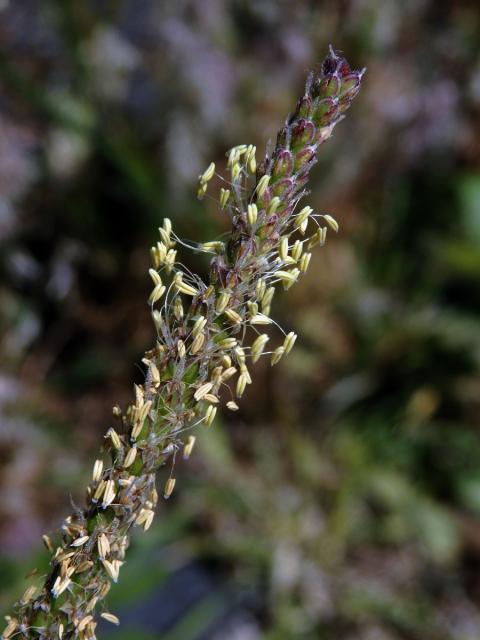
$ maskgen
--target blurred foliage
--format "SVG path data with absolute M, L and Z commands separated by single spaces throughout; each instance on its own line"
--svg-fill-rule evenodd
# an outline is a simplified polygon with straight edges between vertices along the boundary
M 0 602 L 4 610 L 21 591 L 25 573 L 46 560 L 37 547 L 42 531 L 54 529 L 70 498 L 76 500 L 115 402 L 128 403 L 132 382 L 142 374 L 134 364 L 154 338 L 148 314 L 148 250 L 162 215 L 169 215 L 181 236 L 201 240 L 221 233 L 226 225 L 212 200 L 200 205 L 193 199 L 195 177 L 213 158 L 221 168 L 225 148 L 244 141 L 264 145 L 288 112 L 309 68 L 315 67 L 331 41 L 357 66 L 368 66 L 363 93 L 324 151 L 315 173 L 310 200 L 317 210 L 333 213 L 341 222 L 341 235 L 316 255 L 303 284 L 275 303 L 277 318 L 300 336 L 291 358 L 274 369 L 261 363 L 240 411 L 199 436 L 199 448 L 188 465 L 178 461 L 179 492 L 159 513 L 153 531 L 135 540 L 121 583 L 111 593 L 111 605 L 125 624 L 104 637 L 190 639 L 474 640 L 480 637 L 480 329 L 480 12 L 476 2 L 347 0 L 342 2 L 211 0 L 156 3 L 152 1 L 4 0 L 0 2 L 0 453 L 1 517 Z M 193 255 L 184 257 L 193 269 L 206 269 Z

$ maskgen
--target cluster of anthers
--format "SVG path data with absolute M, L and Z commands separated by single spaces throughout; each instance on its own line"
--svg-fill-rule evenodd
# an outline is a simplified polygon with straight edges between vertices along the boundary
M 106 433 L 102 456 L 95 463 L 84 506 L 76 509 L 64 522 L 56 545 L 46 535 L 43 540 L 52 555 L 50 572 L 40 586 L 29 586 L 8 619 L 2 638 L 66 638 L 95 639 L 95 611 L 119 576 L 133 525 L 150 528 L 158 498 L 155 481 L 157 470 L 170 460 L 170 473 L 163 488 L 163 498 L 169 498 L 176 484 L 172 473 L 178 451 L 188 460 L 195 443 L 194 427 L 201 424 L 210 428 L 222 401 L 232 412 L 238 409 L 237 401 L 252 381 L 250 366 L 264 356 L 275 366 L 292 348 L 297 336 L 294 332 L 285 333 L 270 316 L 272 300 L 278 284 L 288 290 L 309 267 L 312 247 L 325 243 L 328 226 L 337 232 L 337 223 L 329 214 L 315 214 L 310 206 L 299 206 L 311 168 L 316 161 L 317 149 L 328 137 L 359 90 L 363 71 L 352 71 L 345 60 L 331 49 L 318 75 L 308 77 L 305 92 L 278 135 L 275 149 L 257 166 L 255 146 L 242 144 L 227 152 L 227 167 L 231 175 L 218 194 L 219 207 L 230 215 L 232 227 L 227 239 L 193 245 L 179 240 L 168 218 L 162 222 L 159 241 L 151 250 L 153 288 L 149 300 L 157 333 L 156 345 L 142 359 L 146 369 L 144 385 L 135 385 L 135 401 L 124 411 L 115 406 L 112 413 L 116 422 Z M 177 248 L 181 245 L 212 255 L 209 283 L 203 281 L 180 262 Z M 199 178 L 198 197 L 204 197 L 216 170 L 213 162 Z M 282 337 L 271 350 L 266 349 L 271 336 L 263 331 L 273 324 Z M 115 615 L 103 610 L 100 616 L 113 623 L 119 623 Z

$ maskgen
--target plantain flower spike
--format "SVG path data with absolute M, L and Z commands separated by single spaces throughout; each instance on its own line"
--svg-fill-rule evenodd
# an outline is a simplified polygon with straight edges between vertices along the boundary
M 300 264 L 302 249 L 324 244 L 327 230 L 318 220 L 322 220 L 335 231 L 338 227 L 333 217 L 317 215 L 308 205 L 299 206 L 320 146 L 325 143 L 359 91 L 364 71 L 353 71 L 346 60 L 331 48 L 317 75 L 311 74 L 295 109 L 279 131 L 273 152 L 257 161 L 254 145 L 239 145 L 227 153 L 230 186 L 219 191 L 219 210 L 230 218 L 231 228 L 226 242 L 204 242 L 195 248 L 211 256 L 209 282 L 183 270 L 170 220 L 165 220 L 159 231 L 161 240 L 151 250 L 153 291 L 147 303 L 152 307 L 156 341 L 143 358 L 146 369 L 144 385 L 136 385 L 134 401 L 123 410 L 117 406 L 103 442 L 102 455 L 96 460 L 84 503 L 66 518 L 53 544 L 49 536 L 43 537 L 51 556 L 49 573 L 24 593 L 28 595 L 17 602 L 3 632 L 2 638 L 53 640 L 61 637 L 93 640 L 99 616 L 117 625 L 119 619 L 99 606 L 113 583 L 119 579 L 133 527 L 150 528 L 158 499 L 155 479 L 167 462 L 172 470 L 176 452 L 182 449 L 185 459 L 192 455 L 194 437 L 185 434 L 198 424 L 214 427 L 214 418 L 226 396 L 226 407 L 235 412 L 240 406 L 232 399 L 242 397 L 252 379 L 247 365 L 265 357 L 274 365 L 292 349 L 297 334 L 290 332 L 267 353 L 264 346 L 275 337 L 258 333 L 257 326 L 279 329 L 270 317 L 270 304 L 278 285 L 287 289 L 296 283 L 308 266 L 309 252 Z M 199 194 L 202 198 L 216 170 L 213 162 L 199 178 Z M 170 475 L 163 480 L 165 500 L 171 497 L 177 480 Z M 229 393 L 219 393 L 229 387 Z

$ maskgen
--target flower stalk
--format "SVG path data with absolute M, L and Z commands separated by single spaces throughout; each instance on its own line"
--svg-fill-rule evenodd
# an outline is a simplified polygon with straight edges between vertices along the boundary
M 106 431 L 101 456 L 95 461 L 84 506 L 65 518 L 57 544 L 44 535 L 44 541 L 51 555 L 50 572 L 39 587 L 29 587 L 8 618 L 2 638 L 49 639 L 67 638 L 94 639 L 99 608 L 103 618 L 117 625 L 119 620 L 101 605 L 113 584 L 119 577 L 134 526 L 149 530 L 158 500 L 156 472 L 182 449 L 185 460 L 190 457 L 196 439 L 190 432 L 197 425 L 211 426 L 222 401 L 229 410 L 238 410 L 237 400 L 252 382 L 250 364 L 268 355 L 273 366 L 290 352 L 297 336 L 292 332 L 284 335 L 283 344 L 268 353 L 269 336 L 261 331 L 273 322 L 269 314 L 277 284 L 288 290 L 308 268 L 311 247 L 325 242 L 328 226 L 336 232 L 339 226 L 331 216 L 315 214 L 309 205 L 297 211 L 320 145 L 326 141 L 360 89 L 363 71 L 352 71 L 345 59 L 331 49 L 318 75 L 309 75 L 303 96 L 279 132 L 274 150 L 257 165 L 255 146 L 242 144 L 228 151 L 229 188 L 220 189 L 219 206 L 231 217 L 231 231 L 227 242 L 213 241 L 191 247 L 212 255 L 209 282 L 204 282 L 178 262 L 177 247 L 185 244 L 175 235 L 169 218 L 163 221 L 158 242 L 151 250 L 152 267 L 149 271 L 153 288 L 148 301 L 157 335 L 156 343 L 142 358 L 146 369 L 144 384 L 134 386 L 135 400 L 124 411 L 114 406 L 113 415 L 116 424 Z M 203 198 L 216 171 L 213 162 L 199 178 L 198 197 Z M 177 480 L 170 474 L 163 488 L 163 498 L 170 498 Z

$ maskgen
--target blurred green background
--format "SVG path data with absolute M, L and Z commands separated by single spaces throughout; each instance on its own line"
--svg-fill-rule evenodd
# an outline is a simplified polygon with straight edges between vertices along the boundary
M 195 201 L 195 179 L 212 159 L 222 166 L 226 148 L 245 141 L 263 149 L 296 101 L 308 70 L 317 68 L 331 42 L 357 68 L 368 66 L 362 93 L 319 156 L 308 203 L 339 218 L 342 232 L 314 255 L 310 271 L 297 287 L 276 299 L 273 312 L 285 328 L 300 334 L 292 355 L 275 368 L 261 362 L 238 414 L 223 415 L 208 432 L 199 430 L 198 447 L 189 463 L 177 462 L 178 492 L 160 508 L 151 531 L 134 539 L 120 583 L 112 589 L 109 604 L 124 622 L 119 629 L 101 629 L 100 638 L 151 640 L 479 640 L 480 631 L 480 8 L 475 0 L 339 0 L 333 1 L 213 0 L 158 2 L 151 0 L 0 0 L 0 609 L 5 612 L 23 590 L 27 571 L 45 567 L 46 555 L 39 547 L 41 533 L 52 531 L 82 494 L 99 442 L 110 423 L 112 404 L 129 402 L 132 382 L 142 379 L 138 363 L 154 336 L 146 302 L 149 291 L 148 251 L 163 216 L 170 216 L 180 236 L 203 241 L 221 234 L 228 225 L 212 201 Z M 193 256 L 184 256 L 192 268 L 205 269 Z

